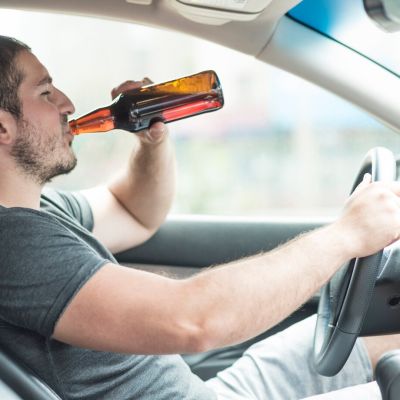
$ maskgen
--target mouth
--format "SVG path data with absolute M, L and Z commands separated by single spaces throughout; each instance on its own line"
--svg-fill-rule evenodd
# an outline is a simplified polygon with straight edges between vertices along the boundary
M 63 132 L 63 133 L 69 142 L 71 144 L 74 139 L 74 135 L 72 134 L 70 129 L 68 129 Z

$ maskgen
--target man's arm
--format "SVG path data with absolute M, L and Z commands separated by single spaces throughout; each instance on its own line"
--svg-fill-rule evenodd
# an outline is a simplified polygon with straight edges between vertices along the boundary
M 400 183 L 363 184 L 351 198 L 342 217 L 334 223 L 318 230 L 305 234 L 274 251 L 214 268 L 186 280 L 178 281 L 144 272 L 109 264 L 94 275 L 73 299 L 56 325 L 54 337 L 69 344 L 103 350 L 144 354 L 195 352 L 237 343 L 265 331 L 287 316 L 302 304 L 335 273 L 344 262 L 352 258 L 372 254 L 399 238 L 400 228 Z
M 141 132 L 137 135 L 139 139 L 137 145 L 133 150 L 126 170 L 113 180 L 110 184 L 82 191 L 90 203 L 94 217 L 94 236 L 114 253 L 137 245 L 145 241 L 152 236 L 164 221 L 171 206 L 175 190 L 175 161 L 174 152 L 168 136 L 166 126 L 158 121 L 147 130 Z M 113 97 L 122 92 L 141 86 L 144 82 L 126 82 L 112 91 Z

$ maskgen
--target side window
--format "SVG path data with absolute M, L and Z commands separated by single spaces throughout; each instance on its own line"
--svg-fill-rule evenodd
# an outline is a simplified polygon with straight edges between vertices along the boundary
M 364 154 L 373 146 L 385 146 L 396 152 L 400 151 L 398 136 L 350 104 L 307 82 L 258 61 L 251 57 L 214 44 L 176 33 L 120 23 L 77 17 L 75 22 L 62 16 L 1 10 L 2 34 L 14 36 L 28 43 L 50 71 L 57 86 L 74 100 L 77 116 L 110 102 L 110 90 L 126 79 L 139 80 L 147 76 L 157 83 L 213 68 L 220 76 L 226 104 L 222 110 L 170 124 L 169 130 L 176 149 L 179 170 L 178 177 L 178 190 L 173 213 L 268 216 L 297 215 L 334 216 L 344 202 Z M 134 134 L 119 131 L 106 134 L 83 135 L 75 138 L 74 147 L 78 157 L 78 167 L 70 175 L 54 179 L 52 186 L 64 189 L 82 189 L 99 184 L 109 179 L 125 166 L 135 141 Z M 59 37 L 67 38 L 60 48 Z

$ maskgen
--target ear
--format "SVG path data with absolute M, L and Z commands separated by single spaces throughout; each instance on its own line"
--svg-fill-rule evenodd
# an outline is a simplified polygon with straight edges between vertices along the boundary
M 8 144 L 12 143 L 17 131 L 17 122 L 14 116 L 10 113 L 4 110 L 0 109 L 0 145 L 3 144 Z

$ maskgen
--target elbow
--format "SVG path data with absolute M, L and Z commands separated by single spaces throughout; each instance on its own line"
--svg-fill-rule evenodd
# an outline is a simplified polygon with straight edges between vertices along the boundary
M 192 322 L 188 323 L 186 322 L 183 329 L 181 329 L 181 335 L 179 335 L 179 340 L 181 344 L 181 350 L 180 352 L 184 354 L 189 353 L 202 353 L 210 350 L 215 347 L 211 344 L 210 336 L 205 328 Z
M 199 326 L 192 324 L 184 329 L 182 341 L 183 346 L 182 353 L 199 353 L 208 351 L 213 348 L 209 335 L 204 327 Z
M 217 332 L 218 323 L 214 323 L 215 319 L 212 316 L 212 310 L 208 309 L 203 299 L 193 293 L 182 293 L 182 299 L 190 299 L 180 303 L 178 321 L 178 330 L 181 334 L 179 339 L 182 345 L 182 353 L 201 353 L 218 347 Z

